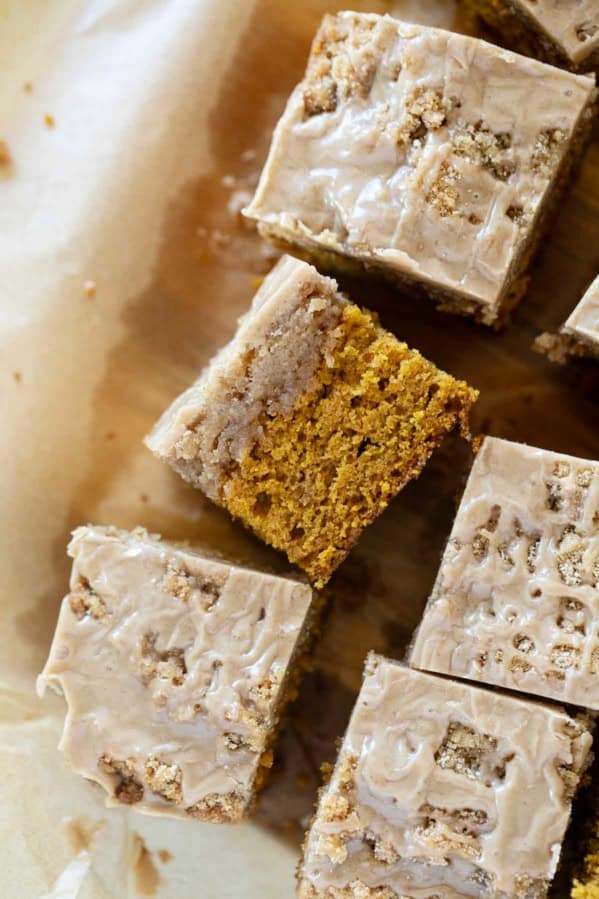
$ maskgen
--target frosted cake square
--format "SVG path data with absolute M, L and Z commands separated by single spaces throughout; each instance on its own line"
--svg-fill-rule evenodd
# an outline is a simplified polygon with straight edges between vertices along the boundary
M 551 360 L 562 363 L 570 356 L 575 357 L 591 357 L 599 359 L 599 275 L 598 275 L 557 334 L 546 333 L 539 336 L 535 342 L 535 349 L 542 353 L 546 353 Z
M 64 695 L 68 711 L 60 747 L 70 768 L 105 788 L 108 804 L 125 803 L 145 812 L 214 821 L 238 821 L 247 814 L 272 759 L 272 748 L 281 710 L 294 691 L 299 670 L 298 661 L 310 632 L 312 592 L 307 584 L 230 564 L 170 545 L 140 528 L 130 533 L 111 527 L 78 527 L 68 548 L 74 560 L 69 593 L 63 601 L 49 657 L 37 687 L 42 694 L 48 685 Z
M 485 440 L 475 460 L 439 570 L 438 576 L 410 655 L 411 666 L 480 681 L 599 710 L 599 477 L 599 463 L 490 437 Z
M 527 264 L 542 232 L 552 198 L 566 182 L 570 168 L 589 130 L 595 93 L 594 80 L 554 68 L 471 37 L 404 22 L 390 16 L 345 12 L 325 17 L 313 43 L 304 79 L 295 89 L 278 124 L 256 193 L 245 212 L 264 236 L 319 261 L 321 266 L 373 270 L 421 293 L 428 293 L 441 308 L 474 316 L 486 324 L 498 323 L 524 292 Z

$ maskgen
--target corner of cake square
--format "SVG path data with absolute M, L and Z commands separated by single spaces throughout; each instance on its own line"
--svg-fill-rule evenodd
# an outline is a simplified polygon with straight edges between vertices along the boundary
M 496 35 L 514 49 L 576 72 L 590 72 L 599 70 L 599 7 L 594 0 L 462 0 L 466 11 L 475 20 L 479 19 L 491 27 Z
M 599 274 L 590 285 L 577 305 L 557 333 L 546 333 L 539 335 L 534 344 L 534 350 L 545 354 L 553 361 L 562 364 L 570 357 L 584 357 L 599 360 Z

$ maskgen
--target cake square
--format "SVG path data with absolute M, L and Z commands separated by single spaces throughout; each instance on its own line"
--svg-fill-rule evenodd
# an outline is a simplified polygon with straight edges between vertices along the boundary
M 539 352 L 546 353 L 551 360 L 562 363 L 570 356 L 599 358 L 599 274 L 588 289 L 581 300 L 557 334 L 547 333 L 540 335 L 535 342 L 534 346 Z
M 478 393 L 445 373 L 382 328 L 375 316 L 348 302 L 338 291 L 336 281 L 322 276 L 310 264 L 285 256 L 266 278 L 232 341 L 215 357 L 198 381 L 174 402 L 145 440 L 150 449 L 209 497 L 306 571 L 315 585 L 321 588 L 355 543 L 364 527 L 379 515 L 398 491 L 419 474 L 436 445 L 458 424 L 467 430 L 467 414 Z
M 496 899 L 543 899 L 559 862 L 561 845 L 569 819 L 571 800 L 587 762 L 591 738 L 584 721 L 575 720 L 556 707 L 547 707 L 409 669 L 396 662 L 370 654 L 364 680 L 330 780 L 321 793 L 316 814 L 304 845 L 304 855 L 299 874 L 300 899 L 449 899 L 487 896 Z
M 599 710 L 599 500 L 599 463 L 490 437 L 485 440 L 475 460 L 434 587 L 410 655 L 411 666 L 480 681 Z
M 429 295 L 442 309 L 472 315 L 486 324 L 497 324 L 525 290 L 524 273 L 556 190 L 565 185 L 570 167 L 589 129 L 595 92 L 594 78 L 574 75 L 470 37 L 373 14 L 342 13 L 326 16 L 314 41 L 304 80 L 295 89 L 277 126 L 256 194 L 245 211 L 263 235 L 319 261 L 326 267 L 367 268 Z
M 147 813 L 213 821 L 236 822 L 246 815 L 272 761 L 272 748 L 281 711 L 295 689 L 301 655 L 310 632 L 312 592 L 307 584 L 208 558 L 189 549 L 172 546 L 140 528 L 128 533 L 110 526 L 76 528 L 68 552 L 74 558 L 69 593 L 63 601 L 48 661 L 37 683 L 41 696 L 48 685 L 64 695 L 69 708 L 60 745 L 70 768 L 106 789 L 108 805 L 123 803 Z
M 589 71 L 599 67 L 599 6 L 595 0 L 467 0 L 467 5 L 499 32 L 515 47 L 556 64 L 563 65 L 575 71 Z

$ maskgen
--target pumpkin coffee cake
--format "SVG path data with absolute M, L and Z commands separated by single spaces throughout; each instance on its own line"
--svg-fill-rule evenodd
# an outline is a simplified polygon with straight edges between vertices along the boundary
M 301 668 L 298 663 L 312 629 L 312 589 L 305 583 L 248 569 L 167 544 L 140 528 L 128 533 L 112 527 L 78 527 L 68 548 L 74 560 L 69 593 L 64 599 L 48 660 L 37 684 L 41 694 L 48 685 L 63 693 L 69 708 L 61 743 L 69 767 L 105 788 L 109 804 L 125 803 L 148 813 L 214 821 L 238 821 L 248 812 L 272 762 L 272 748 L 283 706 L 293 696 Z
M 390 16 L 343 12 L 325 17 L 313 44 L 305 76 L 293 93 L 277 126 L 257 191 L 244 214 L 257 222 L 261 234 L 317 260 L 323 268 L 348 267 L 376 271 L 419 293 L 428 293 L 441 309 L 472 315 L 487 325 L 498 324 L 524 292 L 529 259 L 542 234 L 553 201 L 562 187 L 589 131 L 595 96 L 594 79 L 554 68 L 471 37 L 404 22 Z
M 521 51 L 575 71 L 589 71 L 599 69 L 599 5 L 596 0 L 464 0 L 464 4 L 470 13 L 480 17 L 501 35 L 509 45 Z
M 599 639 L 596 626 L 599 615 L 599 462 L 487 436 L 476 457 L 440 567 L 433 591 L 414 641 L 409 663 L 415 667 L 533 694 L 599 711 Z
M 478 393 L 445 373 L 382 328 L 374 315 L 353 305 L 338 292 L 336 282 L 304 262 L 284 256 L 263 283 L 232 341 L 217 355 L 195 383 L 170 406 L 145 441 L 151 450 L 210 498 L 305 570 L 316 585 L 322 587 L 364 530 L 410 480 L 417 477 L 436 446 L 457 424 L 467 433 L 468 412 Z
M 304 855 L 299 874 L 300 899 L 453 899 L 482 896 L 497 899 L 543 899 L 554 876 L 570 814 L 571 801 L 589 759 L 591 738 L 585 718 L 574 719 L 561 710 L 408 669 L 399 663 L 370 654 L 364 680 L 330 780 L 321 793 L 318 807 L 304 846 Z

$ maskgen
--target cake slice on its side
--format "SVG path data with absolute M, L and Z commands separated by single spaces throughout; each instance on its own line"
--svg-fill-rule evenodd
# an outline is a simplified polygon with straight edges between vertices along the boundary
M 145 441 L 151 450 L 189 481 L 303 569 L 317 586 L 322 586 L 359 538 L 361 531 L 380 514 L 397 492 L 419 474 L 441 439 L 458 424 L 467 432 L 468 412 L 478 393 L 445 373 L 382 328 L 373 314 L 358 308 L 338 293 L 336 281 L 320 275 L 311 265 L 285 256 L 263 283 L 232 341 L 217 355 L 195 383 L 170 406 Z
M 69 593 L 64 599 L 48 660 L 37 684 L 41 694 L 48 685 L 64 695 L 69 709 L 60 746 L 70 767 L 107 790 L 109 804 L 124 803 L 149 813 L 221 822 L 236 822 L 248 813 L 272 760 L 272 750 L 280 714 L 295 689 L 312 622 L 312 589 L 305 583 L 236 566 L 170 545 L 140 528 L 130 533 L 114 527 L 78 527 L 68 548 L 74 560 Z
M 578 72 L 587 72 L 599 69 L 599 6 L 595 0 L 463 0 L 464 5 L 470 14 L 479 17 L 498 33 L 514 49 Z
M 589 758 L 591 739 L 585 720 L 574 719 L 558 708 L 525 701 L 409 669 L 397 663 L 371 653 L 361 689 L 331 777 L 321 793 L 315 816 L 306 839 L 299 874 L 299 899 L 452 899 L 488 896 L 497 899 L 543 899 L 554 876 L 570 814 L 571 801 Z
M 487 325 L 500 324 L 525 291 L 529 261 L 544 232 L 555 203 L 590 132 L 596 94 L 594 78 L 575 75 L 471 37 L 404 22 L 390 16 L 345 12 L 326 16 L 314 40 L 304 80 L 296 87 L 278 124 L 256 194 L 245 211 L 265 237 L 316 260 L 321 267 L 376 272 L 419 294 L 426 292 L 441 309 L 473 316 Z

